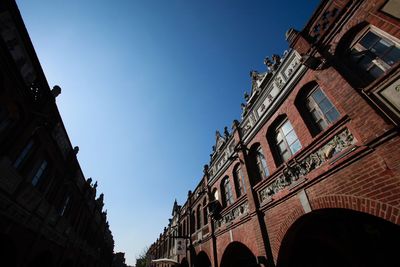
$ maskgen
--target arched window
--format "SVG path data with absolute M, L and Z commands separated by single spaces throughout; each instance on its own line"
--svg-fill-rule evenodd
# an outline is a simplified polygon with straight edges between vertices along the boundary
M 364 32 L 352 46 L 349 53 L 350 59 L 371 77 L 376 78 L 383 74 L 400 60 L 400 50 L 398 40 L 391 36 L 383 32 L 373 28 L 370 28 Z
M 246 192 L 245 182 L 243 173 L 241 169 L 240 165 L 237 165 L 234 170 L 234 176 L 236 192 L 238 198 L 245 194 Z
M 251 177 L 250 176 L 252 185 L 256 184 L 263 179 L 264 179 L 269 176 L 269 171 L 265 157 L 263 152 L 259 143 L 255 143 L 250 149 L 249 156 L 250 161 Z
M 203 220 L 204 220 L 203 224 L 206 225 L 208 222 L 208 212 L 207 203 L 207 199 L 205 198 L 203 202 Z
M 13 167 L 17 169 L 21 168 L 22 164 L 25 162 L 28 157 L 32 152 L 35 144 L 34 139 L 30 139 L 26 145 L 23 148 L 16 159 L 15 160 L 13 164 Z
M 71 197 L 69 193 L 66 194 L 61 207 L 59 208 L 61 208 L 59 212 L 60 216 L 64 216 L 69 208 L 70 204 Z
M 262 180 L 269 176 L 269 172 L 268 168 L 267 163 L 262 150 L 261 147 L 258 147 L 256 151 L 256 162 L 258 171 Z
M 218 202 L 219 198 L 219 194 L 217 188 L 214 188 L 212 192 L 214 192 L 212 194 L 214 198 L 214 200 L 217 200 Z
M 225 177 L 222 182 L 221 186 L 221 190 L 223 193 L 223 204 L 225 207 L 231 205 L 233 202 L 233 196 L 231 186 L 229 182 L 229 177 Z
M 197 229 L 200 229 L 202 225 L 202 207 L 200 204 L 197 208 L 196 216 L 197 222 L 196 221 Z
M 47 160 L 40 160 L 35 168 L 31 181 L 32 185 L 36 187 L 40 187 L 39 186 L 43 181 L 45 176 L 48 172 L 48 164 Z
M 195 211 L 192 211 L 192 212 L 190 216 L 190 234 L 193 234 L 195 231 L 195 226 L 196 222 L 195 219 Z
M 301 144 L 289 120 L 286 119 L 276 128 L 275 133 L 275 143 L 277 151 L 279 155 L 280 163 L 287 161 L 289 158 L 302 148 Z
M 309 91 L 305 98 L 305 102 L 308 113 L 308 121 L 312 124 L 313 132 L 318 133 L 327 128 L 329 124 L 334 122 L 341 116 L 336 108 L 327 97 L 320 87 L 317 84 L 313 89 Z

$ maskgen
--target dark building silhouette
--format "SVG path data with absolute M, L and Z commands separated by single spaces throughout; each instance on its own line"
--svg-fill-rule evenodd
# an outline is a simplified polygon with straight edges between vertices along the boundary
M 64 267 L 111 266 L 114 242 L 103 207 L 103 193 L 96 198 L 97 182 L 93 184 L 90 178 L 86 180 L 77 160 L 78 147 L 72 147 L 57 107 L 55 99 L 62 91 L 57 85 L 50 89 L 16 4 L 14 0 L 1 0 L 0 5 L 0 266 L 13 267 L 41 267 L 60 266 Z
M 114 253 L 114 254 L 112 266 L 113 267 L 127 267 L 126 263 L 125 262 L 125 253 L 121 252 L 118 252 Z
M 241 120 L 233 122 L 232 130 L 225 129 L 223 133 L 217 132 L 209 164 L 204 167 L 204 174 L 196 188 L 188 193 L 187 201 L 180 206 L 175 202 L 169 224 L 151 246 L 149 252 L 153 266 L 277 266 L 281 267 L 304 266 L 398 266 L 398 241 L 400 237 L 400 144 L 399 130 L 400 116 L 400 2 L 396 0 L 323 0 L 302 31 L 291 29 L 285 34 L 291 48 L 281 56 L 275 55 L 264 60 L 267 72 L 251 71 L 251 91 L 245 94 Z

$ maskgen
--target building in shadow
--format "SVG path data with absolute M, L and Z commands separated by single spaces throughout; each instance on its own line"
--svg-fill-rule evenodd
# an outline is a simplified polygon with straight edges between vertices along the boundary
M 62 92 L 59 86 L 49 87 L 16 4 L 14 0 L 2 0 L 0 4 L 0 213 L 0 265 L 10 267 L 48 267 L 53 266 L 72 267 L 111 266 L 114 242 L 107 220 L 107 215 L 103 208 L 103 193 L 96 197 L 97 182 L 93 183 L 91 178 L 86 179 L 77 160 L 78 147 L 72 146 L 57 107 L 55 98 Z

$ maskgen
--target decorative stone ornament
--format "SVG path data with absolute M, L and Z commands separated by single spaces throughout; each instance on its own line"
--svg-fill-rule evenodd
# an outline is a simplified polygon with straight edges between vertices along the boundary
M 261 203 L 271 198 L 275 194 L 294 183 L 307 174 L 313 170 L 317 168 L 337 154 L 349 147 L 355 144 L 356 140 L 347 128 L 341 132 L 336 135 L 321 148 L 304 159 L 300 161 L 294 160 L 294 163 L 286 163 L 281 175 L 267 187 L 260 191 L 259 195 Z

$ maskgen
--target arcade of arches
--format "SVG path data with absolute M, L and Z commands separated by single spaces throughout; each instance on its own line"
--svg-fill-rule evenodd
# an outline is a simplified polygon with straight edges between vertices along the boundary
M 381 218 L 357 211 L 344 209 L 321 209 L 309 213 L 302 216 L 293 223 L 285 235 L 279 251 L 276 267 L 334 267 L 338 266 L 355 267 L 374 267 L 378 266 L 393 267 L 398 266 L 398 243 L 400 239 L 400 227 Z M 218 267 L 264 266 L 246 245 L 239 242 L 232 242 L 225 249 Z M 209 267 L 213 265 L 205 252 L 201 251 L 195 256 L 194 267 Z M 180 266 L 185 267 L 189 266 L 188 262 L 185 257 L 181 262 Z

